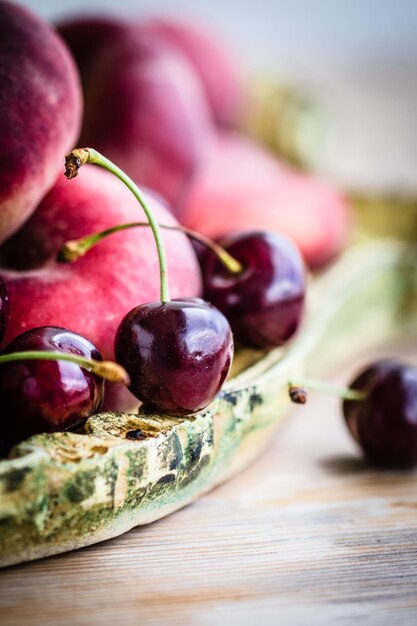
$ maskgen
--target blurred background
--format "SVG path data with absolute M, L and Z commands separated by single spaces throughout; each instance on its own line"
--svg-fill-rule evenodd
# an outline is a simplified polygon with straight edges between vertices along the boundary
M 233 50 L 252 77 L 267 77 L 284 84 L 286 123 L 284 133 L 291 135 L 280 139 L 282 151 L 287 152 L 290 159 L 301 162 L 348 188 L 359 192 L 406 196 L 417 193 L 417 126 L 415 120 L 417 109 L 417 4 L 414 0 L 285 0 L 261 0 L 243 3 L 236 0 L 214 0 L 207 2 L 192 0 L 117 0 L 72 0 L 69 4 L 52 0 L 20 0 L 22 4 L 53 22 L 77 13 L 102 13 L 140 16 L 162 14 L 199 22 L 212 28 Z

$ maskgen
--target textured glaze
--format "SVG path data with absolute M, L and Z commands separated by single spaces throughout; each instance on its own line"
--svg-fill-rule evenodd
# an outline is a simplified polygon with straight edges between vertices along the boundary
M 413 467 L 417 462 L 417 368 L 393 361 L 379 361 L 369 366 L 356 377 L 349 387 L 366 392 L 367 398 L 363 401 L 343 401 L 343 412 L 349 429 L 367 457 L 372 463 L 384 467 Z
M 104 380 L 74 363 L 64 361 L 22 360 L 0 364 L 0 436 L 8 448 L 34 434 L 64 430 L 79 423 L 100 410 L 103 404 Z M 100 353 L 92 343 L 83 337 L 62 328 L 48 326 L 31 330 L 15 338 L 2 353 L 18 352 L 36 350 L 74 354 L 91 359 L 102 360 Z
M 6 331 L 9 318 L 10 314 L 10 309 L 8 291 L 6 286 L 3 280 L 0 275 L 0 342 L 2 341 Z
M 203 260 L 204 297 L 222 311 L 229 321 L 236 337 L 244 344 L 259 348 L 271 348 L 281 345 L 291 338 L 298 328 L 301 321 L 304 308 L 305 290 L 305 272 L 303 260 L 296 246 L 288 239 L 279 235 L 259 231 L 239 234 L 219 242 L 229 253 L 243 265 L 243 272 L 236 276 L 227 271 L 219 262 L 213 253 L 208 253 Z
M 220 389 L 230 369 L 233 353 L 233 341 L 230 327 L 224 316 L 216 309 L 200 299 L 180 299 L 163 304 L 159 302 L 145 304 L 135 308 L 123 319 L 117 331 L 115 342 L 115 352 L 118 362 L 124 366 L 131 378 L 130 391 L 147 406 L 162 413 L 183 414 L 196 412 L 206 407 L 214 398 Z
M 0 5 L 0 230 L 0 242 L 12 234 L 25 220 L 35 208 L 39 201 L 52 186 L 62 166 L 63 155 L 71 148 L 79 133 L 81 118 L 81 90 L 75 65 L 62 40 L 49 25 L 24 8 L 1 0 Z

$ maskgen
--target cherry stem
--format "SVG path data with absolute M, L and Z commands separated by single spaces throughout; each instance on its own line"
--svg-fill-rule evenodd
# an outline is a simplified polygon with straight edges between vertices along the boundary
M 305 404 L 307 397 L 307 391 L 310 390 L 315 391 L 329 395 L 333 395 L 346 400 L 360 401 L 364 401 L 367 396 L 364 392 L 350 388 L 338 386 L 313 379 L 299 379 L 290 381 L 288 385 L 289 387 L 289 394 L 292 402 L 300 404 Z
M 35 351 L 25 351 L 6 353 L 0 355 L 0 364 L 3 363 L 25 360 L 41 360 L 64 361 L 72 362 L 113 383 L 119 383 L 130 386 L 130 379 L 128 374 L 122 366 L 112 361 L 100 361 L 86 358 L 78 355 L 59 352 L 55 352 Z
M 99 243 L 105 238 L 110 235 L 121 231 L 136 227 L 148 227 L 151 225 L 146 222 L 132 222 L 118 225 L 90 235 L 74 240 L 67 241 L 58 253 L 58 258 L 60 261 L 71 262 L 76 261 L 79 257 L 83 256 L 93 247 Z M 229 272 L 233 274 L 240 274 L 243 270 L 241 263 L 234 258 L 223 248 L 213 241 L 197 232 L 182 226 L 172 225 L 164 225 L 160 224 L 159 228 L 173 231 L 182 232 L 192 239 L 200 243 L 212 251 Z
M 100 166 L 109 171 L 122 181 L 134 195 L 142 207 L 147 217 L 154 236 L 159 260 L 160 274 L 160 296 L 161 302 L 169 302 L 170 300 L 166 257 L 164 244 L 159 225 L 157 221 L 139 189 L 130 177 L 129 177 L 118 167 L 108 159 L 97 151 L 91 148 L 80 148 L 72 151 L 65 159 L 65 174 L 68 179 L 76 177 L 81 166 L 86 163 L 92 163 Z

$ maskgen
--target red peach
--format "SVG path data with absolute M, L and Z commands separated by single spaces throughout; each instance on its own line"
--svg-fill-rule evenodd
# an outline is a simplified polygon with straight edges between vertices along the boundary
M 50 26 L 27 10 L 4 0 L 0 0 L 0 225 L 0 242 L 15 232 L 33 211 L 40 200 L 52 186 L 62 165 L 63 156 L 72 146 L 78 135 L 81 118 L 81 93 L 78 76 L 74 63 L 63 42 Z
M 121 20 L 115 17 L 109 17 L 91 14 L 91 16 L 81 16 L 65 20 L 57 25 L 58 31 L 68 46 L 77 64 L 81 77 L 82 82 L 86 83 L 90 66 L 94 61 L 94 58 L 105 48 L 111 46 L 114 40 L 124 36 L 125 32 L 131 28 L 131 25 L 126 21 Z M 88 87 L 87 83 L 83 86 Z
M 323 266 L 339 253 L 346 241 L 349 230 L 349 214 L 347 205 L 341 194 L 329 184 L 309 175 L 291 170 L 262 148 L 250 140 L 234 134 L 223 134 L 213 148 L 204 167 L 190 189 L 181 211 L 181 222 L 189 228 L 197 230 L 212 238 L 219 238 L 237 230 L 271 230 L 287 235 L 297 243 L 306 261 L 311 268 Z
M 76 17 L 58 24 L 58 30 L 68 45 L 77 63 L 83 81 L 87 89 L 88 72 L 96 56 L 106 48 L 111 47 L 116 39 L 124 36 L 130 29 L 138 27 L 140 31 L 149 33 L 155 43 L 159 41 L 166 44 L 182 53 L 200 78 L 215 121 L 220 124 L 234 125 L 238 122 L 245 105 L 246 95 L 242 70 L 234 56 L 224 43 L 218 39 L 214 33 L 195 24 L 183 22 L 169 18 L 154 18 L 138 24 L 131 24 L 114 16 L 89 15 Z
M 220 125 L 236 125 L 243 111 L 245 100 L 244 82 L 241 69 L 230 50 L 209 30 L 204 29 L 194 24 L 182 22 L 166 18 L 155 18 L 144 24 L 145 29 L 153 35 L 159 37 L 181 50 L 195 69 L 201 80 L 215 120 Z
M 210 118 L 210 114 L 201 85 L 193 70 L 182 55 L 137 27 L 134 32 L 127 29 L 123 36 L 112 39 L 112 45 L 106 46 L 90 66 L 85 93 L 85 117 L 81 144 L 93 146 L 117 163 L 136 181 L 161 193 L 174 206 L 179 202 L 186 187 L 203 157 L 214 133 Z

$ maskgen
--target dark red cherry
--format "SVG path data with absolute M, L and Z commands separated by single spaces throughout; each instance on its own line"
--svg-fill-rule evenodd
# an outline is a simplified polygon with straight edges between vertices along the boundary
M 204 244 L 200 242 L 195 239 L 190 239 L 190 242 L 195 253 L 200 266 L 203 269 L 204 265 L 205 258 L 208 252 L 208 248 Z
M 4 439 L 6 449 L 28 437 L 36 433 L 64 430 L 76 425 L 100 409 L 103 401 L 104 385 L 103 379 L 72 362 L 37 360 L 23 360 L 0 364 L 0 436 Z M 69 353 L 101 361 L 101 355 L 95 346 L 82 336 L 63 328 L 46 326 L 30 330 L 18 336 L 3 350 L 2 354 L 16 352 L 37 350 Z
M 7 289 L 5 284 L 2 278 L 0 276 L 0 343 L 3 339 L 6 331 L 10 313 L 9 300 Z
M 231 274 L 217 259 L 212 252 L 208 252 L 205 258 L 203 270 L 204 284 L 204 297 L 222 311 L 229 321 L 235 335 L 244 344 L 259 348 L 270 348 L 284 344 L 296 331 L 300 323 L 304 307 L 305 291 L 305 270 L 302 258 L 296 246 L 288 239 L 280 235 L 266 232 L 248 232 L 229 237 L 219 244 L 243 265 L 243 271 L 237 275 Z
M 163 413 L 186 414 L 195 412 L 207 406 L 213 399 L 221 387 L 229 371 L 233 354 L 233 342 L 230 326 L 225 317 L 215 308 L 201 299 L 174 300 L 167 303 L 149 303 L 138 306 L 126 315 L 118 328 L 115 341 L 115 352 L 117 361 L 125 367 L 131 378 L 130 391 L 149 408 Z
M 366 396 L 363 401 L 343 400 L 343 412 L 348 428 L 361 447 L 366 457 L 374 464 L 382 467 L 405 468 L 414 466 L 417 462 L 417 368 L 393 361 L 380 361 L 373 364 L 359 374 L 349 387 L 365 392 Z

